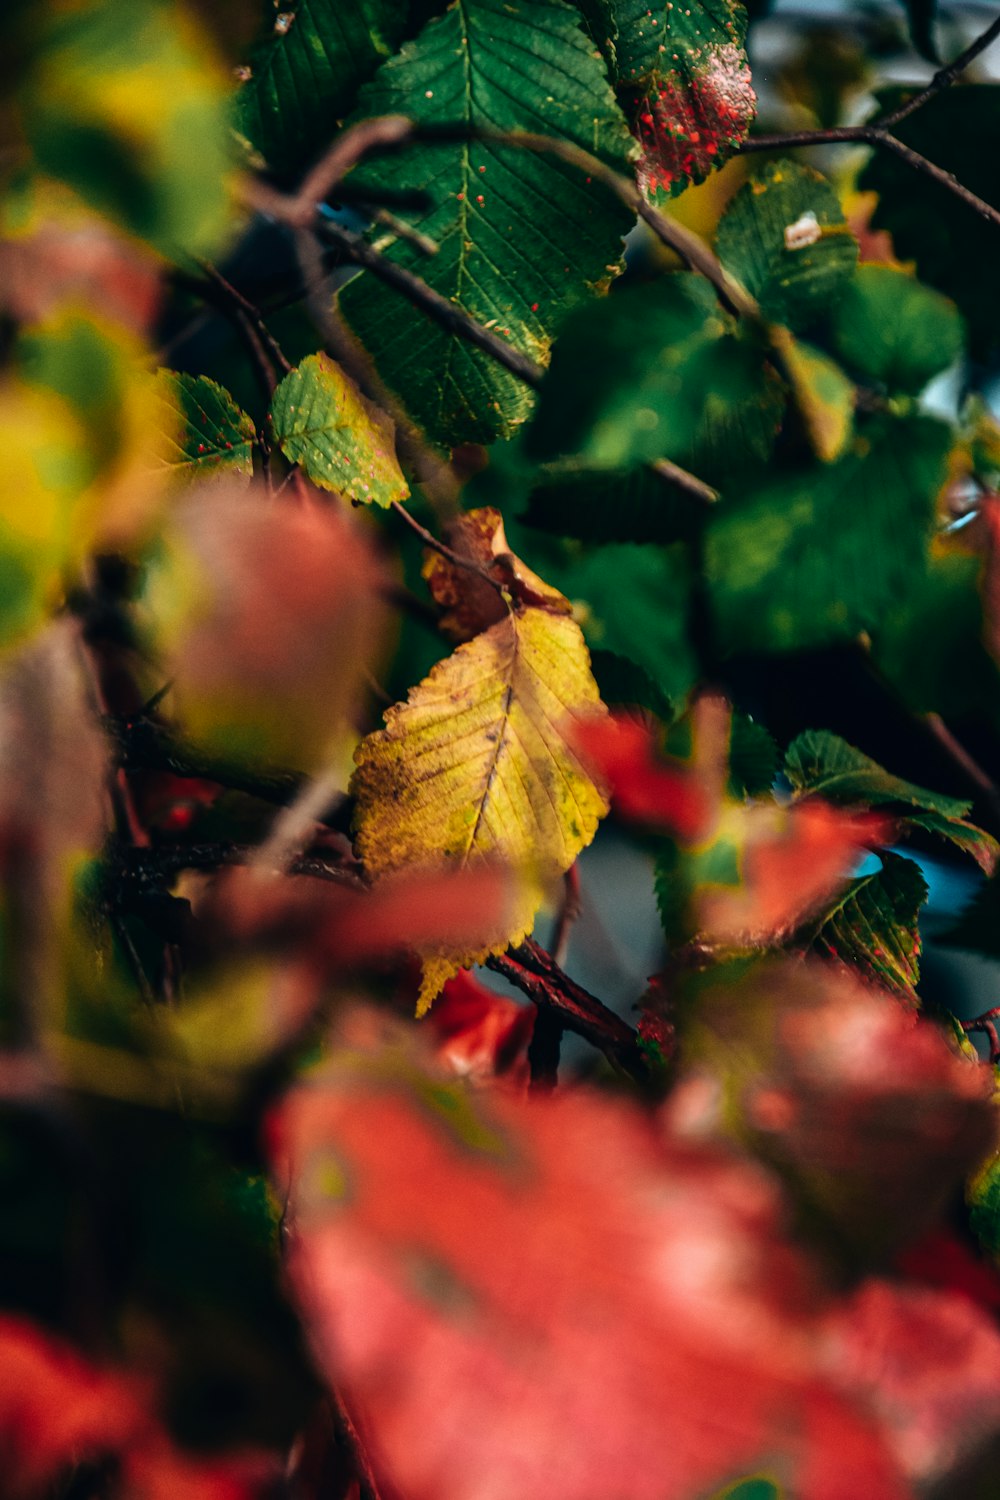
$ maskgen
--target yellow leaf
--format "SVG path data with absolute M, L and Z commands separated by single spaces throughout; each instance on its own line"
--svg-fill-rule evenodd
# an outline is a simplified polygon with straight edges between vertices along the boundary
M 358 849 L 372 877 L 423 865 L 462 868 L 481 860 L 507 861 L 525 871 L 524 889 L 502 931 L 484 929 L 463 949 L 440 949 L 426 954 L 419 1010 L 425 1012 L 448 976 L 523 939 L 530 930 L 546 882 L 567 870 L 592 837 L 609 807 L 603 792 L 592 780 L 568 738 L 574 721 L 603 711 L 581 631 L 571 617 L 528 606 L 507 616 L 459 648 L 385 715 L 386 728 L 367 737 L 358 748 L 352 788 L 357 800 L 356 824 Z
M 832 463 L 843 454 L 852 435 L 855 393 L 853 385 L 837 364 L 811 346 L 796 339 L 784 327 L 771 329 L 773 345 L 781 356 L 785 375 L 792 387 L 792 396 L 811 447 L 821 462 Z

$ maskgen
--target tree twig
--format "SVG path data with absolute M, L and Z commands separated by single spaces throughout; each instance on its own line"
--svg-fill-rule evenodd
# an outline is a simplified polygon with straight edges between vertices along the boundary
M 391 507 L 421 539 L 425 546 L 436 552 L 457 567 L 474 574 L 486 582 L 503 598 L 504 592 L 503 584 L 475 559 L 461 554 L 442 542 L 418 522 L 406 507 L 398 501 L 391 501 Z
M 857 126 L 843 126 L 826 129 L 772 133 L 752 136 L 741 146 L 741 154 L 822 145 L 859 144 L 887 150 L 896 155 L 913 169 L 928 177 L 960 199 L 984 219 L 1000 227 L 1000 211 L 973 192 L 950 173 L 909 146 L 893 133 L 894 127 L 924 107 L 954 82 L 975 58 L 1000 37 L 1000 16 L 951 63 L 940 69 L 926 86 L 904 103 L 880 119 Z
M 966 1033 L 981 1032 L 988 1037 L 990 1045 L 990 1063 L 995 1064 L 1000 1062 L 1000 1034 L 995 1023 L 1000 1014 L 1000 1006 L 995 1006 L 975 1018 L 959 1022 Z
M 530 939 L 503 955 L 487 958 L 487 966 L 506 977 L 536 1004 L 552 1010 L 563 1028 L 584 1037 L 633 1077 L 640 1079 L 645 1076 L 645 1068 L 634 1029 L 594 996 L 573 981 L 536 942 Z

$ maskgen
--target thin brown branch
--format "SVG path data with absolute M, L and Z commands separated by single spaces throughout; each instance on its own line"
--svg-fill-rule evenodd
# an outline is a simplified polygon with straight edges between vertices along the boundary
M 635 1032 L 625 1021 L 568 976 L 541 947 L 530 939 L 505 954 L 487 959 L 487 966 L 504 976 L 535 1003 L 552 1011 L 564 1029 L 584 1037 L 631 1076 L 641 1079 L 645 1071 Z
M 939 69 L 924 88 L 903 105 L 875 123 L 882 129 L 891 129 L 907 117 L 921 109 L 932 99 L 955 81 L 981 53 L 987 49 L 1000 35 L 1000 14 L 994 22 L 959 54 L 952 62 Z
M 773 133 L 752 136 L 742 145 L 741 154 L 827 145 L 856 144 L 890 151 L 914 170 L 929 178 L 957 197 L 982 218 L 1000 228 L 1000 210 L 975 194 L 953 175 L 899 139 L 893 132 L 893 128 L 925 106 L 959 77 L 969 64 L 1000 36 L 1000 16 L 952 62 L 937 72 L 928 85 L 896 109 L 882 118 L 862 125 L 834 127 L 827 129 Z
M 937 742 L 970 783 L 989 805 L 996 818 L 1000 823 L 1000 787 L 960 741 L 938 713 L 928 713 L 922 716 L 924 722 Z
M 696 476 L 667 459 L 658 459 L 650 462 L 648 466 L 653 473 L 674 487 L 702 503 L 713 504 L 720 499 L 719 492 Z
M 567 949 L 572 928 L 581 913 L 581 894 L 578 868 L 575 862 L 565 874 L 563 897 L 558 911 L 551 944 L 551 953 L 554 961 L 561 966 L 565 963 Z
M 316 231 L 324 240 L 335 245 L 350 259 L 399 292 L 446 331 L 457 335 L 486 353 L 523 383 L 537 390 L 544 375 L 543 367 L 466 313 L 462 308 L 437 292 L 419 277 L 372 247 L 361 235 L 327 219 L 318 219 L 315 226 Z
M 990 1046 L 990 1063 L 995 1064 L 1000 1062 L 1000 1036 L 995 1023 L 1000 1014 L 1000 1006 L 991 1008 L 973 1019 L 959 1022 L 966 1033 L 981 1032 L 987 1036 Z
M 221 294 L 239 308 L 251 322 L 277 365 L 286 374 L 290 372 L 292 367 L 277 340 L 267 327 L 260 309 L 226 279 L 212 263 L 203 259 L 200 263 L 210 279 L 218 288 Z

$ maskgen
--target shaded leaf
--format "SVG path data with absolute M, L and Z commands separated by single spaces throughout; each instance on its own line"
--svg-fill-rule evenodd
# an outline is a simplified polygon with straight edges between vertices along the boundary
M 778 746 L 766 727 L 746 714 L 736 710 L 732 716 L 729 753 L 730 763 L 729 772 L 730 788 L 735 796 L 759 797 L 772 789 L 778 771 L 780 760 Z
M 302 170 L 331 142 L 340 119 L 352 108 L 360 88 L 396 50 L 411 28 L 411 12 L 420 8 L 401 0 L 352 0 L 348 5 L 329 0 L 299 0 L 294 9 L 280 10 L 269 0 L 263 0 L 261 30 L 244 67 L 236 74 L 244 79 L 234 101 L 235 124 L 273 169 L 288 175 Z
M 252 457 L 256 431 L 252 420 L 238 405 L 226 390 L 207 377 L 163 370 L 158 373 L 158 388 L 165 406 L 163 429 L 171 442 L 164 461 L 184 481 L 200 480 L 215 475 L 253 475 Z
M 536 529 L 589 542 L 651 542 L 667 544 L 699 535 L 708 510 L 646 467 L 621 472 L 573 467 L 562 473 L 542 470 L 530 493 L 523 523 Z
M 858 250 L 833 187 L 815 171 L 790 160 L 765 163 L 731 200 L 719 224 L 716 251 L 728 271 L 757 299 L 765 316 L 799 331 L 815 323 L 841 295 L 857 263 Z
M 567 738 L 574 721 L 601 710 L 580 628 L 568 616 L 529 606 L 514 612 L 453 652 L 410 692 L 407 701 L 386 711 L 384 729 L 368 736 L 358 748 L 351 788 L 356 800 L 357 845 L 368 873 L 376 878 L 398 870 L 444 864 L 459 871 L 489 857 L 522 867 L 530 878 L 504 931 L 484 921 L 482 940 L 459 950 L 428 952 L 420 1003 L 426 1009 L 448 976 L 523 938 L 529 931 L 542 894 L 539 882 L 565 872 L 592 837 L 608 805 Z
M 887 612 L 872 639 L 872 655 L 878 669 L 910 708 L 918 713 L 937 712 L 945 718 L 969 715 L 1000 701 L 997 663 L 990 659 L 983 642 L 983 610 L 978 589 L 982 558 L 962 552 L 931 556 L 925 573 L 914 577 L 906 593 Z
M 1000 321 L 992 295 L 994 281 L 992 267 L 996 228 L 955 195 L 889 152 L 874 151 L 860 176 L 859 186 L 879 194 L 872 225 L 891 233 L 896 256 L 915 263 L 918 277 L 953 300 L 966 319 L 972 351 L 978 358 L 988 355 L 1000 338 Z M 940 92 L 929 104 L 893 128 L 899 139 L 939 165 L 988 203 L 1000 206 L 1000 84 L 964 84 Z M 915 87 L 895 87 L 877 91 L 877 114 L 897 108 L 917 91 Z M 954 256 L 955 243 L 962 244 L 962 257 Z
M 224 76 L 208 42 L 192 18 L 157 0 L 87 0 L 86 4 L 46 12 L 44 37 L 36 62 L 21 81 L 24 128 L 39 165 L 52 176 L 69 184 L 83 199 L 166 254 L 214 255 L 225 239 L 229 217 L 225 180 L 230 164 Z
M 636 463 L 666 457 L 698 470 L 702 456 L 728 450 L 729 462 L 738 463 L 742 448 L 758 457 L 767 453 L 779 423 L 772 405 L 761 399 L 763 360 L 755 345 L 738 337 L 730 318 L 719 309 L 715 292 L 705 279 L 692 273 L 677 273 L 640 286 L 622 288 L 594 307 L 580 311 L 561 329 L 526 442 L 528 453 L 542 460 L 571 456 L 587 467 L 626 468 Z
M 964 324 L 953 303 L 900 270 L 878 265 L 861 265 L 844 290 L 833 313 L 830 334 L 836 353 L 851 367 L 894 393 L 918 394 L 932 378 L 953 363 L 963 350 Z
M 699 664 L 689 633 L 691 566 L 684 549 L 621 544 L 594 549 L 566 566 L 549 570 L 573 605 L 590 651 L 610 652 L 637 665 L 667 701 L 680 709 L 699 678 Z
M 941 59 L 935 40 L 934 31 L 937 14 L 937 0 L 903 0 L 908 17 L 910 37 L 914 47 L 921 57 L 934 64 L 938 64 Z
M 873 873 L 857 877 L 825 913 L 810 938 L 816 952 L 854 967 L 863 977 L 915 1004 L 921 946 L 918 917 L 929 890 L 917 863 L 884 850 L 880 853 L 881 868 Z
M 945 945 L 1000 959 L 1000 884 L 994 880 L 983 885 L 958 915 L 953 925 L 941 935 L 935 935 L 935 940 Z
M 390 419 L 363 396 L 350 377 L 323 352 L 309 356 L 281 382 L 272 399 L 270 416 L 276 441 L 289 462 L 300 463 L 310 479 L 322 488 L 340 493 L 355 502 L 374 503 L 383 507 L 408 498 L 409 490 L 396 457 L 393 425 Z
M 362 167 L 350 180 L 370 186 L 431 193 L 433 206 L 409 220 L 441 247 L 430 259 L 402 238 L 384 251 L 529 356 L 544 362 L 553 332 L 563 316 L 615 273 L 630 215 L 603 188 L 546 154 L 515 151 L 484 143 L 413 147 L 400 156 Z M 466 0 L 429 25 L 388 64 L 363 94 L 356 118 L 399 112 L 425 123 L 463 124 L 488 130 L 524 130 L 560 136 L 621 166 L 631 153 L 628 132 L 599 60 L 579 25 L 579 14 L 562 0 Z M 512 432 L 526 417 L 533 399 L 527 387 L 487 356 L 441 328 L 367 273 L 346 286 L 339 299 L 345 316 L 378 363 L 379 372 L 433 439 L 441 443 L 486 442 Z
M 755 114 L 756 102 L 745 48 L 747 12 L 737 0 L 696 0 L 690 7 L 639 0 L 579 0 L 596 42 L 602 48 L 626 112 L 643 148 L 639 182 L 651 196 L 676 194 L 692 182 L 700 182 L 725 162 L 744 141 Z
M 825 731 L 806 731 L 790 745 L 783 770 L 799 793 L 817 794 L 837 802 L 903 809 L 907 823 L 944 838 L 971 855 L 989 874 L 994 870 L 1000 850 L 993 837 L 966 820 L 972 804 L 968 801 L 936 793 L 896 777 L 839 737 Z
M 909 587 L 913 572 L 921 568 L 932 526 L 935 498 L 944 478 L 951 433 L 945 425 L 926 416 L 873 421 L 842 460 L 759 483 L 734 503 L 714 509 L 708 521 L 705 561 L 712 611 L 724 650 L 789 650 L 826 645 L 876 627 L 890 606 Z

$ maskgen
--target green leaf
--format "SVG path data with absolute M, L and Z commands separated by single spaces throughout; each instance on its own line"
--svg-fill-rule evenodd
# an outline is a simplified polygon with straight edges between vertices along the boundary
M 967 554 L 932 556 L 924 576 L 915 575 L 906 593 L 896 601 L 872 639 L 872 657 L 881 675 L 887 679 L 909 708 L 918 713 L 937 712 L 946 718 L 989 711 L 994 704 L 1000 705 L 1000 673 L 982 642 L 983 623 L 978 581 L 982 560 Z
M 25 76 L 22 93 L 23 124 L 39 167 L 72 187 L 83 199 L 168 255 L 212 255 L 223 245 L 230 219 L 226 180 L 230 166 L 230 139 L 226 116 L 226 79 L 192 17 L 159 0 L 88 0 L 80 6 L 47 8 L 46 29 L 35 66 Z
M 876 762 L 836 735 L 824 730 L 811 730 L 803 733 L 789 746 L 784 767 L 785 774 L 797 792 L 819 795 L 830 801 L 852 805 L 882 806 L 899 804 L 921 811 L 932 811 L 949 818 L 962 818 L 970 809 L 970 802 L 933 792 L 889 773 Z
M 841 295 L 857 263 L 858 246 L 847 225 L 836 192 L 826 180 L 813 170 L 788 160 L 765 163 L 732 199 L 719 225 L 716 248 L 724 265 L 758 301 L 766 317 L 800 331 L 815 323 Z
M 736 0 L 696 0 L 689 6 L 643 0 L 579 0 L 595 40 L 607 59 L 613 80 L 644 150 L 639 180 L 650 194 L 674 195 L 693 182 L 701 182 L 728 159 L 743 142 L 754 117 L 756 102 L 744 45 L 747 26 L 746 8 Z
M 202 479 L 212 476 L 253 475 L 253 446 L 256 434 L 252 419 L 242 410 L 227 391 L 209 378 L 165 370 L 158 371 L 157 386 L 165 408 L 163 430 L 169 444 L 165 457 L 166 465 L 185 480 Z
M 907 823 L 943 838 L 969 854 L 989 873 L 994 869 L 999 851 L 994 838 L 966 820 L 972 803 L 930 791 L 893 775 L 873 760 L 831 732 L 811 730 L 796 738 L 787 752 L 784 772 L 798 793 L 817 794 L 832 802 L 904 809 Z
M 947 426 L 929 417 L 914 416 L 870 422 L 847 455 L 835 464 L 815 466 L 755 486 L 737 502 L 724 502 L 710 514 L 705 546 L 705 569 L 720 646 L 727 651 L 780 651 L 826 645 L 877 627 L 889 607 L 907 590 L 922 567 L 932 526 L 936 493 L 944 481 L 951 434 Z
M 387 507 L 394 501 L 406 499 L 410 492 L 395 455 L 393 426 L 389 418 L 365 398 L 341 368 L 323 352 L 309 356 L 283 380 L 272 398 L 271 415 L 275 439 L 288 461 L 301 464 L 309 478 L 320 487 L 337 492 L 355 501 Z
M 729 754 L 730 763 L 729 782 L 731 791 L 735 796 L 754 797 L 763 796 L 771 790 L 777 774 L 780 758 L 777 744 L 766 728 L 744 713 L 735 710 L 732 714 Z
M 922 950 L 917 917 L 929 890 L 917 863 L 884 850 L 881 870 L 853 880 L 825 914 L 811 938 L 812 945 L 818 952 L 857 968 L 864 977 L 915 1003 L 915 987 L 919 978 L 919 955 Z
M 427 192 L 433 205 L 410 220 L 440 247 L 432 258 L 401 238 L 384 252 L 523 352 L 544 363 L 553 332 L 565 314 L 616 271 L 631 217 L 607 191 L 553 157 L 481 143 L 421 146 L 359 169 L 358 179 L 371 187 Z M 460 0 L 387 64 L 363 94 L 357 118 L 402 112 L 423 123 L 463 124 L 488 130 L 527 130 L 566 138 L 622 167 L 631 155 L 631 141 L 600 62 L 580 27 L 578 13 L 560 0 Z M 366 272 L 340 293 L 343 313 L 376 361 L 381 375 L 432 439 L 440 443 L 485 442 L 510 433 L 526 419 L 533 398 L 529 389 L 494 361 L 438 326 Z
M 859 186 L 880 196 L 871 225 L 890 231 L 897 257 L 915 262 L 918 277 L 952 299 L 966 318 L 972 352 L 983 358 L 1000 343 L 1000 308 L 995 297 L 996 228 L 948 190 L 888 152 L 874 151 L 861 176 Z M 939 165 L 986 201 L 1000 207 L 1000 84 L 964 84 L 944 91 L 893 129 L 898 138 Z M 894 109 L 914 94 L 916 88 L 891 88 L 877 92 L 878 112 Z
M 244 71 L 246 77 L 234 100 L 236 127 L 275 170 L 290 173 L 303 168 L 331 141 L 340 119 L 352 108 L 360 88 L 397 49 L 410 30 L 412 6 L 405 0 L 301 0 L 293 6 L 277 7 L 273 0 L 263 0 L 262 27 Z
M 647 710 L 666 722 L 671 722 L 680 708 L 667 697 L 648 672 L 628 658 L 609 651 L 591 648 L 591 667 L 602 701 L 610 707 L 637 707 Z
M 831 327 L 832 345 L 839 356 L 862 375 L 886 387 L 891 393 L 918 394 L 932 378 L 953 363 L 961 353 L 964 340 L 963 321 L 951 301 L 924 286 L 903 271 L 879 265 L 860 266 L 837 304 Z
M 713 289 L 698 275 L 679 272 L 646 285 L 625 288 L 567 320 L 556 342 L 551 367 L 543 384 L 537 413 L 526 436 L 526 451 L 542 460 L 570 454 L 588 466 L 614 468 L 666 457 L 696 469 L 702 456 L 734 444 L 733 461 L 742 447 L 766 453 L 778 426 L 773 407 L 764 399 L 763 361 L 759 348 L 735 335 L 732 320 L 720 310 Z
M 668 702 L 679 706 L 691 691 L 699 676 L 699 664 L 688 634 L 691 583 L 690 566 L 684 549 L 621 544 L 597 548 L 564 569 L 547 567 L 547 578 L 570 599 L 590 650 L 609 652 L 632 662 L 645 673 Z

